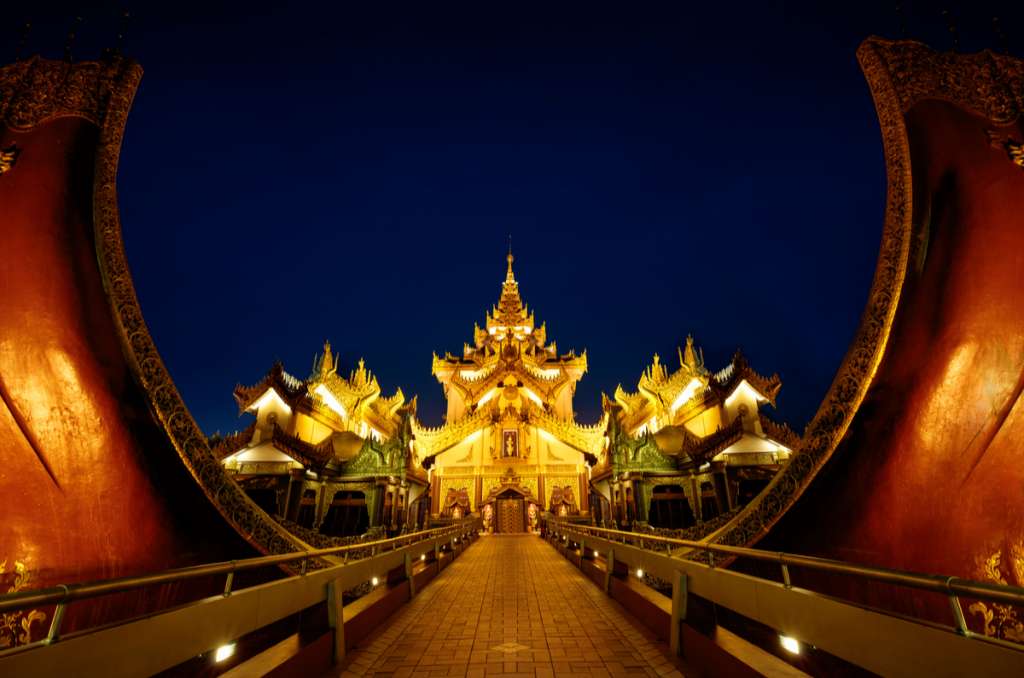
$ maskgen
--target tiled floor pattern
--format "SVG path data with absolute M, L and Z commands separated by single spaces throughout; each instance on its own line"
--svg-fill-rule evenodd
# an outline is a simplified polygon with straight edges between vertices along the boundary
M 604 676 L 637 675 L 682 677 L 668 657 L 668 649 L 549 545 L 533 535 L 484 536 L 459 557 L 410 602 L 385 623 L 373 640 L 349 653 L 341 675 L 446 676 Z

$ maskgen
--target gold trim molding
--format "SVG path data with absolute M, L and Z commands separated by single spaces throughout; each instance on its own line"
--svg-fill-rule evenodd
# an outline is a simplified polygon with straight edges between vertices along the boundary
M 157 351 L 142 315 L 127 262 L 117 207 L 116 176 L 125 123 L 142 74 L 141 66 L 130 60 L 115 56 L 100 62 L 70 63 L 34 58 L 0 70 L 1 117 L 10 128 L 25 129 L 58 117 L 79 116 L 96 123 L 100 129 L 93 193 L 95 245 L 103 283 L 126 358 L 155 415 L 184 464 L 216 509 L 248 542 L 263 553 L 284 553 L 308 547 L 272 520 L 248 498 L 213 455 L 205 437 L 187 409 Z

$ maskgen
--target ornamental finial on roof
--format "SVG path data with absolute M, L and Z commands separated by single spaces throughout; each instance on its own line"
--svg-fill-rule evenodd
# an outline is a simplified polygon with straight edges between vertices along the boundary
M 512 265 L 513 265 L 514 257 L 511 250 L 511 237 L 510 239 L 509 252 L 507 256 L 507 267 L 506 282 L 515 282 Z
M 323 380 L 334 368 L 334 362 L 329 341 L 325 340 L 324 347 L 324 353 L 320 365 L 320 376 Z

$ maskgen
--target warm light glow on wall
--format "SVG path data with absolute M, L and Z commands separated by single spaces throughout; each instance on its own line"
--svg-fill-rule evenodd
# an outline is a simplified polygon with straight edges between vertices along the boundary
M 492 388 L 492 389 L 485 393 L 483 397 L 478 401 L 478 406 L 484 404 L 494 397 L 498 392 L 496 388 Z
M 343 418 L 347 418 L 348 415 L 344 407 L 335 397 L 330 391 L 325 384 L 320 384 L 315 390 L 315 392 L 329 408 Z
M 741 394 L 751 399 L 760 404 L 768 401 L 752 387 L 749 384 L 746 380 L 742 380 L 735 390 L 726 398 L 725 403 L 726 407 L 730 408 L 735 401 Z
M 248 407 L 246 411 L 251 412 L 257 412 L 269 403 L 274 402 L 282 409 L 291 414 L 291 407 L 280 398 L 274 389 L 269 389 Z
M 670 413 L 674 414 L 676 410 L 691 399 L 702 384 L 701 381 L 695 378 L 690 381 L 687 385 L 680 393 L 673 402 L 670 407 Z
M 482 434 L 482 430 L 478 430 L 471 433 L 463 439 L 462 443 L 467 444 L 471 444 L 476 442 L 480 438 Z

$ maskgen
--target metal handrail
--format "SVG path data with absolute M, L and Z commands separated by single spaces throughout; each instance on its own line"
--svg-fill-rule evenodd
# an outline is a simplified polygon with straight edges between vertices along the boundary
M 782 564 L 784 580 L 788 586 L 789 581 L 788 566 L 797 566 L 819 571 L 842 574 L 939 593 L 954 597 L 961 595 L 972 598 L 1024 606 L 1024 588 L 976 581 L 952 576 L 932 575 L 895 569 L 862 565 L 824 558 L 741 547 L 714 544 L 633 532 L 622 531 L 550 520 L 558 534 L 573 530 L 594 536 L 609 535 L 612 541 L 629 542 L 640 542 L 640 548 L 647 550 L 643 542 L 694 549 L 711 554 L 723 554 Z M 669 548 L 667 558 L 675 557 Z M 957 600 L 954 611 L 960 606 Z
M 229 596 L 231 580 L 235 572 L 254 569 L 267 566 L 303 561 L 301 574 L 305 574 L 307 560 L 369 549 L 373 555 L 388 547 L 397 548 L 403 543 L 411 544 L 445 534 L 466 535 L 469 527 L 479 519 L 468 519 L 458 524 L 412 533 L 394 538 L 321 549 L 317 549 L 173 569 L 155 573 L 66 585 L 59 585 L 51 588 L 0 595 L 0 613 L 41 605 L 56 604 L 62 606 L 74 601 L 133 590 L 147 586 L 170 583 L 212 575 L 228 574 L 229 578 L 224 594 Z

